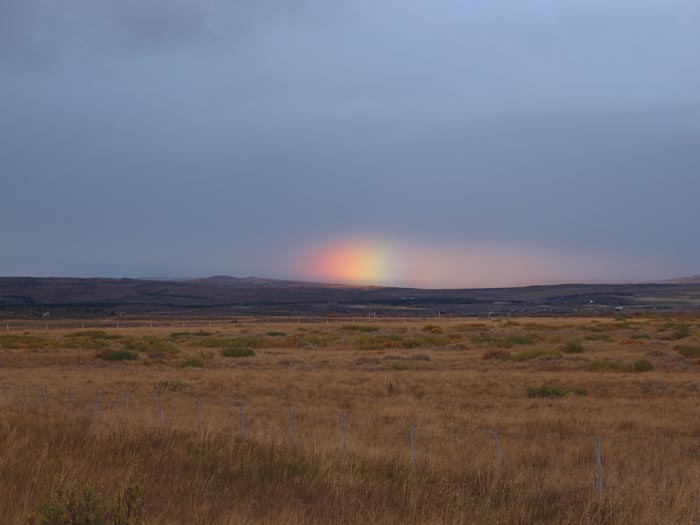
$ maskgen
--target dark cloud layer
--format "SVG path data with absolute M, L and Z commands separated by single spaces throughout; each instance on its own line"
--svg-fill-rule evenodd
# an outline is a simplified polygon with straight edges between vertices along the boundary
M 692 240 L 699 222 L 700 169 L 700 8 L 696 2 L 568 0 L 564 2 L 494 0 L 470 2 L 268 0 L 241 2 L 179 0 L 101 1 L 0 0 L 0 234 L 0 274 L 185 275 L 216 273 L 298 276 L 295 260 L 314 244 L 359 233 L 416 245 L 463 247 L 466 259 L 477 247 L 492 255 L 494 246 L 514 255 L 539 251 L 564 266 L 574 253 L 610 262 L 569 274 L 572 279 L 619 279 L 628 267 L 630 280 L 699 272 L 700 246 Z M 501 282 L 546 280 L 547 272 L 534 269 Z M 444 283 L 480 282 L 453 269 Z M 484 272 L 484 285 L 500 280 Z

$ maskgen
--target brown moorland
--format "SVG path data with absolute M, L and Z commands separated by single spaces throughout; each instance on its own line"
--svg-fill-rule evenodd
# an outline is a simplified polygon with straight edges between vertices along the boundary
M 305 322 L 297 320 L 190 320 L 120 323 L 66 321 L 49 324 L 14 321 L 0 336 L 0 481 L 0 509 L 5 523 L 39 522 L 73 495 L 93 489 L 107 501 L 138 485 L 143 502 L 140 522 L 153 523 L 688 523 L 699 522 L 700 458 L 700 322 L 695 317 L 643 317 L 390 320 Z M 600 441 L 600 479 L 595 446 Z

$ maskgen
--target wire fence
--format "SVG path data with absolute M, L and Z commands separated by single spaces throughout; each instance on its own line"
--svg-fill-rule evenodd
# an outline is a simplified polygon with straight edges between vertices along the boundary
M 2 383 L 3 409 L 55 417 L 86 417 L 107 428 L 114 425 L 129 425 L 135 428 L 158 428 L 199 434 L 226 433 L 234 437 L 316 453 L 328 453 L 397 462 L 415 470 L 426 469 L 454 468 L 471 463 L 493 470 L 497 475 L 505 470 L 527 472 L 531 478 L 548 475 L 557 470 L 562 478 L 573 467 L 582 475 L 566 478 L 578 490 L 588 490 L 602 493 L 622 489 L 625 484 L 644 482 L 654 484 L 689 484 L 700 491 L 700 435 L 667 435 L 658 433 L 645 436 L 601 433 L 568 433 L 559 431 L 525 432 L 495 426 L 487 429 L 485 423 L 464 426 L 452 433 L 428 424 L 421 426 L 420 418 L 358 413 L 327 408 L 259 403 L 241 399 L 199 396 L 195 393 L 160 390 L 149 393 L 99 388 L 92 390 L 68 388 L 55 389 L 47 385 Z

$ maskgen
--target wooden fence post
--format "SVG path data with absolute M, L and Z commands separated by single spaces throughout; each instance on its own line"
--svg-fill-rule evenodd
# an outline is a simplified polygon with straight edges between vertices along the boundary
M 602 495 L 603 490 L 602 467 L 601 457 L 600 442 L 600 437 L 595 437 L 596 463 L 596 484 L 597 490 L 599 495 Z
M 496 468 L 500 467 L 499 466 L 499 449 L 498 434 L 497 430 L 493 429 L 493 433 L 494 455 L 494 463 Z
M 245 437 L 245 428 L 244 411 L 244 407 L 243 402 L 241 399 L 239 407 L 240 415 L 240 425 L 239 427 L 240 437 L 243 438 Z
M 413 422 L 411 422 L 410 427 L 410 433 L 411 455 L 411 459 L 412 467 L 415 471 L 416 467 L 416 463 L 415 440 L 415 426 Z
M 341 424 L 343 436 L 343 450 L 344 456 L 347 456 L 348 452 L 347 426 L 347 414 L 343 411 L 341 418 Z
M 162 430 L 163 425 L 163 421 L 162 404 L 161 400 L 160 393 L 157 393 L 157 406 L 158 412 L 159 426 Z

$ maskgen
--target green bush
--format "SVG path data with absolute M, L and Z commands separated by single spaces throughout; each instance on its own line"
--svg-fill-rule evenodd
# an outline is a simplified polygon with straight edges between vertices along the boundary
M 700 345 L 679 345 L 674 349 L 680 354 L 685 357 L 692 358 L 700 357 Z
M 582 353 L 585 349 L 582 343 L 578 341 L 569 341 L 560 347 L 560 349 L 563 353 L 574 354 Z
M 672 340 L 678 340 L 687 338 L 691 336 L 691 333 L 689 328 L 684 326 L 675 330 L 670 334 L 668 338 Z
M 551 349 L 533 349 L 529 350 L 525 350 L 517 353 L 513 355 L 509 358 L 514 361 L 523 361 L 542 357 L 549 358 L 561 358 L 562 354 L 559 350 Z
M 94 487 L 85 484 L 71 483 L 66 490 L 57 492 L 46 502 L 39 505 L 37 511 L 29 515 L 29 523 L 36 525 L 142 525 L 143 505 L 144 501 L 142 487 L 138 484 L 131 484 L 122 492 L 107 501 Z
M 6 349 L 35 349 L 48 347 L 56 344 L 56 342 L 52 340 L 37 336 L 23 335 L 0 335 L 0 346 Z
M 347 324 L 343 326 L 343 330 L 347 331 L 362 332 L 374 332 L 379 331 L 379 327 L 373 326 L 361 325 L 351 324 Z
M 266 335 L 270 337 L 285 337 L 286 335 L 286 333 L 281 331 L 270 331 L 266 332 Z
M 438 326 L 430 324 L 426 325 L 422 328 L 422 332 L 426 332 L 436 334 L 440 334 L 444 332 L 442 328 Z
M 561 387 L 554 385 L 549 385 L 545 384 L 537 387 L 528 387 L 526 392 L 528 397 L 535 398 L 546 398 L 555 399 L 563 397 L 566 395 L 566 391 Z
M 203 330 L 193 331 L 186 331 L 174 332 L 169 335 L 169 337 L 174 339 L 188 337 L 207 337 L 212 335 L 212 333 Z
M 584 388 L 578 387 L 569 387 L 567 388 L 556 385 L 544 384 L 537 387 L 527 387 L 526 392 L 527 396 L 533 398 L 541 398 L 556 399 L 561 398 L 570 393 L 579 396 L 584 396 L 588 395 L 588 391 Z
M 635 372 L 645 372 L 650 371 L 654 369 L 653 364 L 649 360 L 645 359 L 641 359 L 634 362 L 632 366 Z
M 252 357 L 256 355 L 255 351 L 250 348 L 235 347 L 233 348 L 226 348 L 221 351 L 221 355 L 225 357 L 235 358 Z
M 591 361 L 588 366 L 590 371 L 601 372 L 615 371 L 619 371 L 621 367 L 618 363 L 614 362 L 604 361 Z
M 115 361 L 127 361 L 139 359 L 136 353 L 126 350 L 105 350 L 97 354 L 97 357 L 106 361 L 114 362 Z
M 202 359 L 197 357 L 189 357 L 189 358 L 182 362 L 182 367 L 187 368 L 202 368 L 204 367 L 204 363 Z

